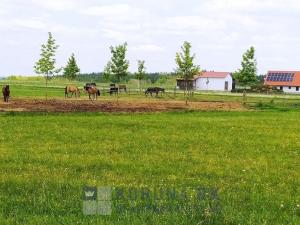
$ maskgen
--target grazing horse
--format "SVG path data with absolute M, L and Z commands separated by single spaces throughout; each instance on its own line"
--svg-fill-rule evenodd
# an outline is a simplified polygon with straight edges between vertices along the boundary
M 74 92 L 75 94 L 76 99 L 78 97 L 80 97 L 80 91 L 78 87 L 77 86 L 69 85 L 65 87 L 65 98 L 69 97 L 69 93 L 71 93 L 71 97 L 73 97 Z
M 9 85 L 5 85 L 2 89 L 3 96 L 4 98 L 4 102 L 8 102 L 10 96 L 10 92 Z
M 127 89 L 126 85 L 124 85 L 120 84 L 119 86 L 118 84 L 119 91 L 124 90 L 124 92 L 127 92 Z
M 94 86 L 84 86 L 84 90 L 89 94 L 89 99 L 91 100 L 95 100 L 95 97 L 97 101 L 97 96 L 100 96 L 100 91 Z M 93 96 L 93 98 L 90 97 Z
M 110 95 L 115 94 L 115 95 L 119 92 L 119 88 L 115 86 L 117 85 L 113 83 L 114 84 L 110 84 L 110 90 L 109 91 Z
M 119 92 L 119 88 L 117 87 L 110 87 L 109 93 L 111 94 L 109 95 L 115 94 L 115 95 Z
M 149 96 L 147 95 L 150 94 L 152 96 L 153 93 L 155 93 L 157 98 L 158 95 L 160 91 L 162 95 L 165 91 L 165 89 L 164 88 L 154 87 L 150 87 L 152 88 L 148 88 L 145 92 L 145 95 Z

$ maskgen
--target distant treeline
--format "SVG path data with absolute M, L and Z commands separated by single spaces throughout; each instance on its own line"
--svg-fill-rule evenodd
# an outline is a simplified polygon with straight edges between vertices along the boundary
M 99 83 L 105 82 L 103 72 L 99 72 L 97 73 L 83 73 L 76 76 L 76 80 L 82 82 L 101 82 Z M 151 83 L 155 83 L 160 79 L 166 79 L 169 77 L 174 77 L 177 75 L 174 73 L 164 73 L 156 72 L 154 73 L 147 73 L 146 76 L 145 80 L 147 80 L 151 82 Z M 127 81 L 132 80 L 130 79 L 135 79 L 135 74 L 129 74 L 128 78 L 127 76 Z

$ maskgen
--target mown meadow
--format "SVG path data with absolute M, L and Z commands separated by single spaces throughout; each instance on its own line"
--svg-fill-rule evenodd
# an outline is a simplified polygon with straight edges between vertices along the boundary
M 180 112 L 132 114 L 76 113 L 55 114 L 51 113 L 0 113 L 0 224 L 6 225 L 27 224 L 174 224 L 300 224 L 300 142 L 299 138 L 300 128 L 299 123 L 300 115 L 298 111 L 267 110 L 267 111 L 231 112 Z M 206 203 L 198 202 L 204 207 L 196 210 L 188 206 L 183 210 L 176 213 L 159 213 L 147 211 L 137 213 L 131 212 L 123 214 L 114 213 L 110 216 L 85 216 L 82 212 L 83 186 L 143 187 L 170 186 L 178 188 L 185 187 L 197 187 L 218 188 L 219 210 L 212 210 Z

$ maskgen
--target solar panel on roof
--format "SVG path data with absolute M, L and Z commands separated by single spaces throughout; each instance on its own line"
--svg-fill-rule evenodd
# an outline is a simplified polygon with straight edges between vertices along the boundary
M 267 79 L 267 81 L 280 82 L 292 82 L 294 78 L 294 74 L 292 73 L 269 73 Z

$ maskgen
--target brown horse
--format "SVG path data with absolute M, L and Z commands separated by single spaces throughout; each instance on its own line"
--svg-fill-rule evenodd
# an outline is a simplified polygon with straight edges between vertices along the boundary
M 122 90 L 124 90 L 124 92 L 127 92 L 127 88 L 126 85 L 119 84 L 118 86 L 119 92 Z
M 9 85 L 5 85 L 2 89 L 3 96 L 4 98 L 4 102 L 8 102 L 10 96 L 10 92 Z
M 148 88 L 145 92 L 145 94 L 147 97 L 149 93 L 152 97 L 152 94 L 155 93 L 157 98 L 158 95 L 160 91 L 162 96 L 163 93 L 165 93 L 165 89 L 164 88 L 154 87 L 150 87 L 152 88 Z
M 65 87 L 65 98 L 69 97 L 69 93 L 71 93 L 71 97 L 73 97 L 74 92 L 75 94 L 76 99 L 78 97 L 80 97 L 80 91 L 78 87 L 77 86 L 69 85 Z
M 89 94 L 89 98 L 90 100 L 94 100 L 96 99 L 97 101 L 97 96 L 100 96 L 100 91 L 94 86 L 84 86 L 84 90 Z M 92 99 L 91 97 L 92 95 Z

